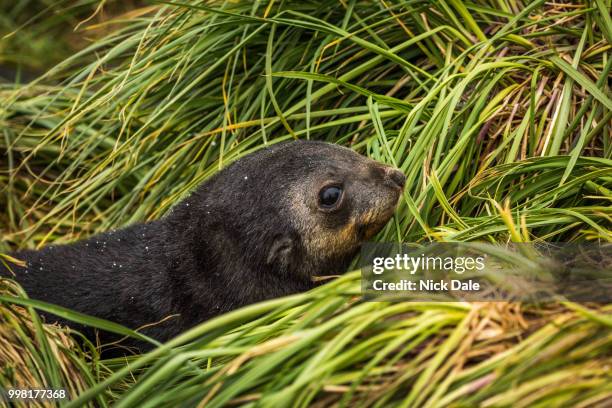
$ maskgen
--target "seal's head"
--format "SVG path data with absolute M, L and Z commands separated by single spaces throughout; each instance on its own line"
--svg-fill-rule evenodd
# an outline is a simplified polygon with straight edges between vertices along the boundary
M 236 161 L 207 182 L 186 201 L 195 217 L 208 221 L 199 223 L 203 241 L 215 240 L 221 251 L 231 252 L 232 260 L 242 258 L 251 269 L 256 264 L 258 270 L 309 279 L 314 275 L 342 273 L 364 242 L 380 231 L 392 216 L 403 190 L 405 177 L 401 171 L 362 156 L 347 148 L 323 142 L 295 141 L 280 144 L 260 150 Z

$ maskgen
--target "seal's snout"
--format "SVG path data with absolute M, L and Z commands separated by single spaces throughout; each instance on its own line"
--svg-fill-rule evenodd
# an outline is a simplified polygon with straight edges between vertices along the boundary
M 389 184 L 398 189 L 403 191 L 406 181 L 406 177 L 403 172 L 398 169 L 391 167 L 387 167 L 385 170 L 385 178 Z

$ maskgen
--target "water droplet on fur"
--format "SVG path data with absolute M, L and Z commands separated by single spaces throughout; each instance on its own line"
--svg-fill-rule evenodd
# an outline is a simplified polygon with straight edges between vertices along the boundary
M 248 180 L 248 176 L 244 176 L 244 180 Z
M 145 246 L 145 250 L 147 250 L 148 252 L 149 248 L 148 246 L 147 246 Z
M 113 267 L 117 266 L 116 262 L 113 262 Z
M 42 265 L 39 269 L 40 270 L 42 271 L 43 269 Z

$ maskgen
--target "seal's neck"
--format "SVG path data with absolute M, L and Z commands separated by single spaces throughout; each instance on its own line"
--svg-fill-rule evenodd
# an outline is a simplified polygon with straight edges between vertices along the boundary
M 196 320 L 204 320 L 214 316 L 252 303 L 308 290 L 314 286 L 310 277 L 296 275 L 287 270 L 279 270 L 278 265 L 268 263 L 266 255 L 272 243 L 263 234 L 250 234 L 248 230 L 241 230 L 239 225 L 225 221 L 227 216 L 219 209 L 210 209 L 219 212 L 213 216 L 194 217 L 192 212 L 184 211 L 175 211 L 164 220 L 166 235 L 171 239 L 170 248 L 169 277 L 179 289 L 175 299 L 179 299 L 181 312 L 187 316 L 191 315 Z

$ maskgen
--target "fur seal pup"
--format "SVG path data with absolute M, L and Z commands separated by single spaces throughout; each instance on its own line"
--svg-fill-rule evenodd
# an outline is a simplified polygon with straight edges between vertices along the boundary
M 167 215 L 156 221 L 132 225 L 120 230 L 104 233 L 68 245 L 51 245 L 37 251 L 25 250 L 11 255 L 26 262 L 26 267 L 13 266 L 14 277 L 0 263 L 0 275 L 15 278 L 31 297 L 115 322 L 134 329 L 172 317 L 140 331 L 160 341 L 164 341 L 201 322 L 217 315 L 254 302 L 307 290 L 313 287 L 313 275 L 343 273 L 360 248 L 360 244 L 381 230 L 393 214 L 404 186 L 405 176 L 399 170 L 364 157 L 347 148 L 322 142 L 292 141 L 262 149 L 233 163 L 200 185 L 191 195 L 175 205 Z M 95 339 L 94 331 L 71 324 L 91 339 Z M 62 321 L 52 316 L 47 316 L 47 321 Z M 116 340 L 111 335 L 101 340 Z

